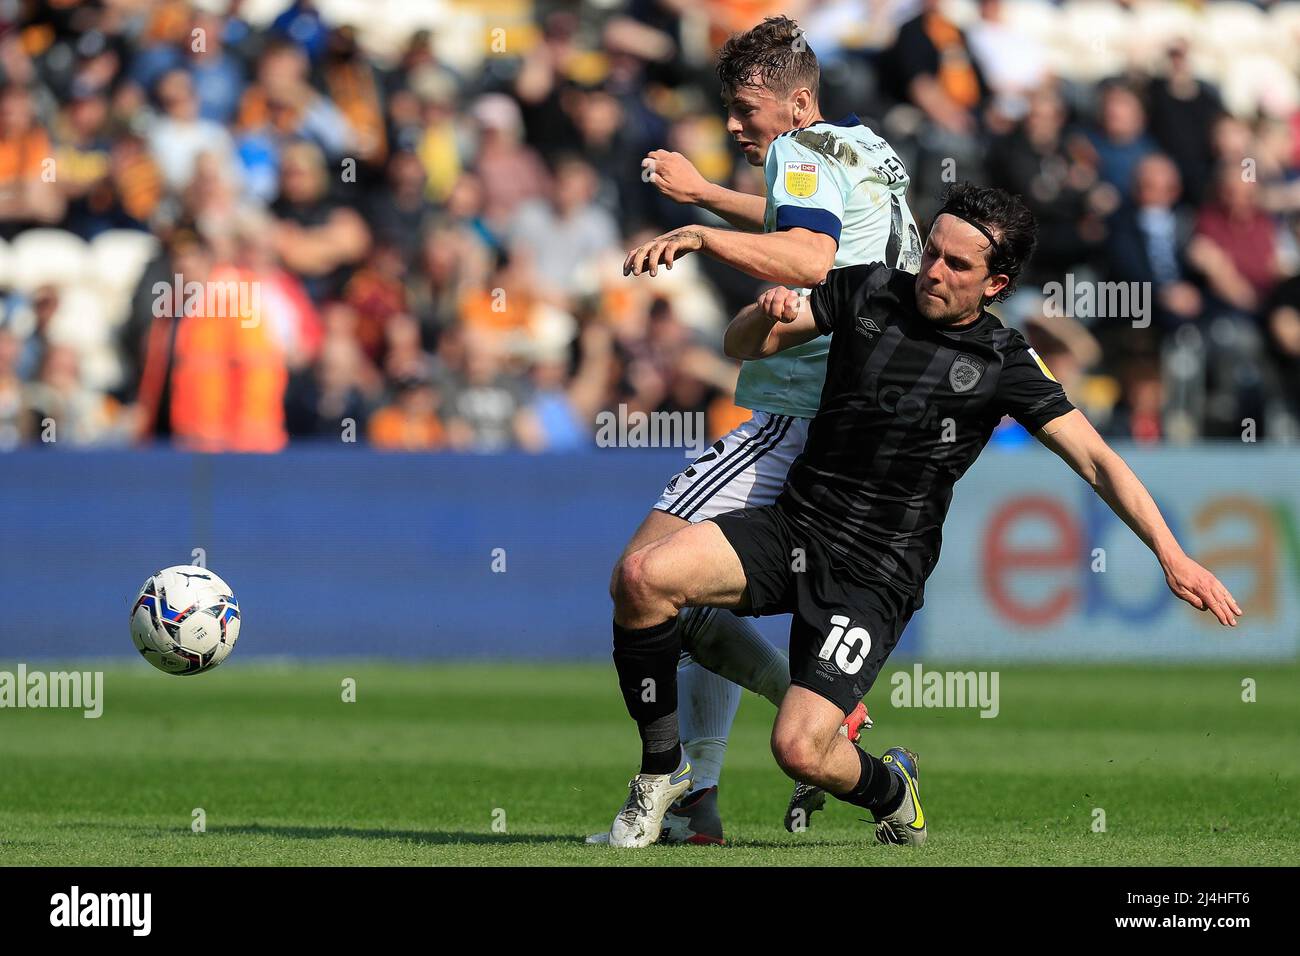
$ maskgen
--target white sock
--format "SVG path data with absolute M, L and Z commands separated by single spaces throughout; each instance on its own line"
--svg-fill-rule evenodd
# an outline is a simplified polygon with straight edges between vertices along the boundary
M 677 673 L 679 726 L 684 748 L 693 765 L 692 793 L 718 784 L 730 730 L 740 702 L 742 688 L 689 660 Z
M 724 738 L 700 738 L 686 742 L 684 746 L 693 769 L 692 785 L 688 793 L 693 793 L 718 785 L 722 766 L 725 756 L 728 741 Z
M 778 707 L 790 684 L 788 661 L 784 654 L 759 634 L 749 622 L 726 610 L 702 607 L 692 607 L 682 610 L 682 644 L 694 661 L 716 674 L 764 697 Z

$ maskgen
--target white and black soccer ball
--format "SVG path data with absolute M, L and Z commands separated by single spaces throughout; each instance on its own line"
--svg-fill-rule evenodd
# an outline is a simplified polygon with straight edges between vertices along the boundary
M 168 568 L 151 575 L 138 593 L 131 610 L 131 634 L 135 646 L 150 664 L 169 674 L 188 675 L 212 669 L 226 659 L 234 648 L 240 628 L 240 610 L 231 588 L 216 574 L 202 567 L 183 565 Z

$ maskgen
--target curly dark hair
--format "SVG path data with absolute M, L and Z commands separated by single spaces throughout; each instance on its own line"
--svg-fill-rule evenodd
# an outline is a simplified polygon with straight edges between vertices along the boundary
M 943 194 L 940 208 L 934 218 L 946 213 L 966 221 L 984 233 L 991 245 L 986 257 L 990 275 L 1005 274 L 1009 279 L 1008 284 L 988 301 L 1003 301 L 1014 291 L 1018 278 L 1032 255 L 1037 244 L 1037 224 L 1033 215 L 1018 196 L 996 188 L 961 182 L 949 186 Z
M 717 73 L 725 95 L 731 95 L 741 87 L 763 85 L 779 95 L 785 95 L 802 87 L 810 89 L 814 98 L 818 95 L 820 68 L 815 54 L 808 45 L 803 31 L 794 20 L 784 16 L 767 17 L 750 30 L 731 35 L 718 52 Z

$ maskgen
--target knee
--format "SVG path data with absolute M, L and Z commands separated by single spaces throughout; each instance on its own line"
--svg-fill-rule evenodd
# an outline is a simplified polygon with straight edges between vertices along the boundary
M 611 593 L 616 605 L 622 607 L 643 607 L 655 601 L 659 596 L 653 566 L 648 557 L 648 549 L 643 548 L 624 556 L 614 570 Z
M 612 600 L 617 601 L 619 592 L 619 585 L 622 573 L 623 564 L 627 557 L 626 553 L 616 562 L 611 571 L 609 585 L 609 594 Z
M 808 733 L 803 732 L 797 727 L 778 727 L 774 729 L 771 742 L 772 752 L 778 764 L 787 775 L 795 779 L 807 782 L 820 779 L 824 755 L 822 750 Z

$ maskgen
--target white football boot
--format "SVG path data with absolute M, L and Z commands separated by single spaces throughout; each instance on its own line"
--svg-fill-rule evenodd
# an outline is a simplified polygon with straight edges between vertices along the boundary
M 663 828 L 664 816 L 675 801 L 690 789 L 692 768 L 684 752 L 677 770 L 670 774 L 638 774 L 630 781 L 628 798 L 611 825 L 608 842 L 613 847 L 639 848 L 651 845 L 659 839 Z
M 663 845 L 725 845 L 718 807 L 718 786 L 689 792 L 673 804 L 665 814 L 659 843 Z M 585 843 L 592 845 L 601 845 L 610 843 L 610 831 L 603 831 L 585 837 Z

